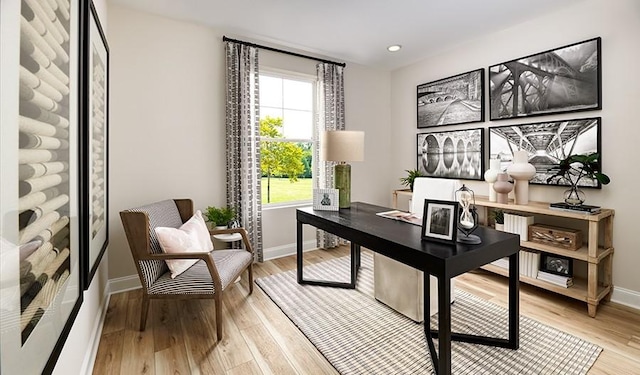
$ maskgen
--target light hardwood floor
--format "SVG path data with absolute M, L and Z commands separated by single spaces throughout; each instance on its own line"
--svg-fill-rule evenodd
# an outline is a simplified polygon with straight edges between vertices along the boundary
M 94 368 L 94 374 L 292 374 L 338 374 L 335 370 L 257 285 L 252 295 L 247 298 L 248 286 L 245 278 L 225 292 L 223 307 L 224 338 L 219 344 L 216 340 L 213 301 L 205 300 L 170 301 L 155 300 L 151 302 L 147 329 L 143 332 L 138 331 L 141 295 L 141 290 L 111 295 Z M 596 318 L 588 317 L 586 304 L 521 283 L 521 314 L 600 345 L 605 348 L 588 374 L 640 374 L 640 312 L 610 303 L 599 306 Z M 507 278 L 479 270 L 460 276 L 457 287 L 500 305 L 507 307 Z M 254 274 L 256 278 L 296 268 L 295 255 L 254 265 Z M 305 262 L 311 264 L 348 254 L 348 248 L 343 247 L 329 251 L 317 250 L 305 254 Z

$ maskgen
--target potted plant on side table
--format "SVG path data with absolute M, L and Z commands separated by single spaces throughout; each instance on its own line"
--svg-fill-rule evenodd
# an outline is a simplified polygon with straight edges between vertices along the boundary
M 210 206 L 206 208 L 205 215 L 207 219 L 215 229 L 226 229 L 228 225 L 235 217 L 235 212 L 232 208 L 228 207 L 220 207 Z
M 496 230 L 504 231 L 504 213 L 503 211 L 499 209 L 495 209 L 490 212 L 490 218 L 494 221 Z

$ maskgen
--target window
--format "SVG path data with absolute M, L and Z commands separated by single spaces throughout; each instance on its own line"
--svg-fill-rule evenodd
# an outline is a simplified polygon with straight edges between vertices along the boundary
M 312 172 L 314 101 L 315 78 L 279 73 L 262 73 L 260 77 L 260 124 L 261 146 L 262 196 L 262 204 L 275 204 L 306 202 L 312 200 Z

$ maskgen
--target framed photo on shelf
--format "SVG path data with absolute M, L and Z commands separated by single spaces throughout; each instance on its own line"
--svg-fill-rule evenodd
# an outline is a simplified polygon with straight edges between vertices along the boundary
M 479 122 L 484 122 L 484 67 L 476 70 L 431 82 L 423 84 L 417 86 L 417 127 L 422 128 Z
M 559 113 L 602 109 L 601 86 L 601 39 L 599 37 L 509 61 L 489 67 L 490 97 L 490 120 L 496 120 L 545 115 Z
M 423 176 L 431 177 L 474 180 L 482 180 L 484 169 L 484 128 L 425 133 L 417 134 L 417 168 Z
M 554 274 L 569 277 L 573 277 L 573 259 L 553 254 L 546 253 L 542 252 L 541 255 L 541 261 L 540 270 L 543 271 Z
M 87 98 L 84 109 L 83 143 L 84 147 L 83 153 L 85 178 L 83 182 L 83 199 L 82 208 L 84 215 L 88 220 L 82 224 L 84 248 L 88 253 L 85 258 L 86 264 L 86 273 L 83 279 L 84 289 L 88 288 L 106 250 L 108 242 L 108 140 L 109 48 L 94 5 L 91 0 L 85 10 L 84 25 L 86 37 L 84 41 L 84 93 L 83 97 Z
M 601 142 L 601 117 L 580 119 L 556 120 L 544 122 L 513 125 L 489 128 L 489 150 L 490 158 L 500 158 L 500 170 L 505 170 L 513 161 L 513 151 L 523 149 L 529 153 L 529 161 L 536 169 L 536 173 L 530 181 L 531 184 L 547 185 L 547 179 L 554 174 L 551 168 L 555 166 L 563 159 L 572 154 L 583 154 L 598 153 L 602 163 Z M 601 185 L 597 179 L 582 177 L 579 182 L 578 187 L 586 187 L 601 188 Z M 561 179 L 552 185 L 571 186 L 567 181 Z
M 337 211 L 339 210 L 339 189 L 334 189 L 329 188 L 325 189 L 313 189 L 313 206 L 314 210 Z
M 84 270 L 80 227 L 80 182 L 84 178 L 80 157 L 80 125 L 79 108 L 81 83 L 81 22 L 83 2 L 76 0 L 42 1 L 2 0 L 0 39 L 2 45 L 0 83 L 2 135 L 0 139 L 2 166 L 0 170 L 0 225 L 2 313 L 0 317 L 0 354 L 0 374 L 36 374 L 52 372 L 83 301 L 82 275 Z
M 452 201 L 433 200 L 425 199 L 422 228 L 422 239 L 452 244 L 456 242 L 457 230 L 458 202 Z

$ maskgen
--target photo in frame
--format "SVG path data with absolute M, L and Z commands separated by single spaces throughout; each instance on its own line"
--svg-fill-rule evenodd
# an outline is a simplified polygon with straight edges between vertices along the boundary
M 569 277 L 573 277 L 573 259 L 553 254 L 545 253 L 541 253 L 541 259 L 540 270 L 543 271 L 554 274 Z
M 83 301 L 81 277 L 83 271 L 79 223 L 80 182 L 83 177 L 80 165 L 79 115 L 81 47 L 81 19 L 83 2 L 75 0 L 45 1 L 2 0 L 0 39 L 2 50 L 0 57 L 0 95 L 2 99 L 0 148 L 1 152 L 0 226 L 2 311 L 0 322 L 1 339 L 0 344 L 0 374 L 35 374 L 52 372 Z
M 86 257 L 86 272 L 83 283 L 85 289 L 88 288 L 108 245 L 108 129 L 109 49 L 107 41 L 92 0 L 85 12 L 84 22 L 85 34 L 84 47 L 84 94 L 85 99 L 83 136 L 84 144 L 83 156 L 85 173 L 82 209 L 88 219 L 82 226 L 84 247 L 88 253 Z
M 500 158 L 500 170 L 505 170 L 512 162 L 514 150 L 526 150 L 529 155 L 529 161 L 536 169 L 536 173 L 530 181 L 531 184 L 547 185 L 547 179 L 555 173 L 549 171 L 561 160 L 572 154 L 583 154 L 598 153 L 602 162 L 600 130 L 601 126 L 601 117 L 580 119 L 563 120 L 495 127 L 489 127 L 489 150 L 490 158 Z M 584 177 L 579 180 L 578 186 L 585 187 L 601 188 L 601 184 L 597 180 Z M 553 185 L 570 186 L 565 180 L 561 179 Z
M 484 128 L 426 133 L 417 134 L 417 168 L 423 176 L 430 177 L 476 180 L 482 180 L 484 169 Z
M 314 210 L 339 211 L 339 190 L 337 189 L 325 188 L 327 189 L 313 189 L 313 206 Z
M 417 86 L 417 127 L 422 128 L 479 122 L 484 122 L 484 67 L 476 70 L 456 75 Z
M 422 228 L 422 239 L 427 240 L 455 244 L 457 237 L 457 228 L 458 210 L 459 206 L 458 202 L 438 200 L 425 199 Z
M 599 37 L 516 59 L 489 67 L 490 103 L 490 120 L 496 120 L 545 115 L 564 112 L 572 112 L 602 109 L 601 86 L 601 39 Z

